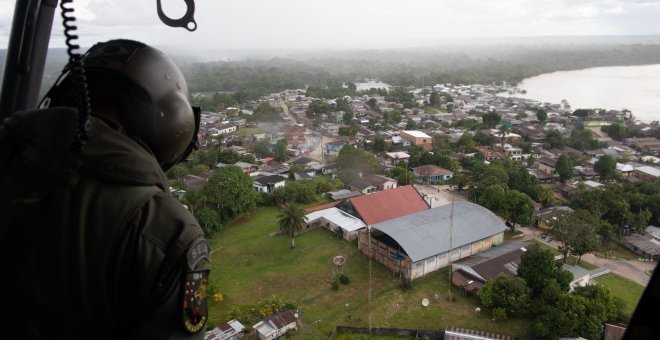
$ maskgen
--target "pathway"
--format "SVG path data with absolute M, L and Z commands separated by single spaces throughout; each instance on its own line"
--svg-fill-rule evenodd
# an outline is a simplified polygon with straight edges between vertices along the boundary
M 626 260 L 610 259 L 597 256 L 593 254 L 587 254 L 581 257 L 585 261 L 600 267 L 607 268 L 612 272 L 645 286 L 649 283 L 650 277 L 647 273 L 647 271 L 651 271 L 655 268 L 656 264 L 655 262 L 643 262 L 635 260 Z M 535 239 L 556 249 L 558 243 L 547 240 L 541 238 L 542 231 L 538 229 L 529 227 L 520 227 L 516 229 L 520 231 L 525 235 L 522 239 L 523 240 Z

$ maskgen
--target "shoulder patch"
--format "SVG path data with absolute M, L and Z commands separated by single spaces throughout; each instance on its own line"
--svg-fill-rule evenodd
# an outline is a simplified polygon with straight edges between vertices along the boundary
M 202 260 L 207 260 L 205 261 L 210 262 L 210 247 L 206 239 L 200 238 L 193 242 L 188 250 L 187 257 L 187 261 L 188 269 L 192 270 L 196 269 Z
M 186 272 L 182 286 L 182 322 L 185 330 L 189 333 L 193 334 L 203 330 L 208 319 L 207 296 L 209 270 L 195 270 Z

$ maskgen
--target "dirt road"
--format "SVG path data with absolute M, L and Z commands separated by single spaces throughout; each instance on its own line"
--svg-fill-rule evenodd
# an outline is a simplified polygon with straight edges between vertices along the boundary
M 623 260 L 609 259 L 596 256 L 592 254 L 586 254 L 581 258 L 585 261 L 598 266 L 608 269 L 612 272 L 645 286 L 649 283 L 650 277 L 647 273 L 647 271 L 651 271 L 655 268 L 656 264 L 655 262 L 643 262 L 635 260 Z M 541 238 L 542 233 L 539 229 L 528 227 L 521 227 L 516 229 L 524 233 L 522 240 L 535 239 L 556 249 L 558 244 Z

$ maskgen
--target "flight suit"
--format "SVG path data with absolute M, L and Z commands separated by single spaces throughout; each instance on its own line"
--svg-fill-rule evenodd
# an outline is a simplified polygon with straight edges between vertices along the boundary
M 201 269 L 209 256 L 209 248 L 199 225 L 182 204 L 170 196 L 166 177 L 147 146 L 126 135 L 120 127 L 94 117 L 90 118 L 89 140 L 82 152 L 72 151 L 71 146 L 77 123 L 77 112 L 70 108 L 52 108 L 20 113 L 0 124 L 0 267 L 4 271 L 0 286 L 0 308 L 5 310 L 0 318 L 0 338 L 55 338 L 135 338 L 140 339 L 203 338 L 206 319 L 206 290 L 208 286 L 208 271 Z

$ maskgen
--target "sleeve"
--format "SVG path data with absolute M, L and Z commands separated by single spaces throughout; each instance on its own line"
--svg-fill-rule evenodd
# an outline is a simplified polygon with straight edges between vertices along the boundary
M 209 247 L 201 228 L 189 212 L 175 198 L 161 192 L 148 201 L 140 210 L 135 219 L 142 228 L 138 239 L 136 265 L 133 271 L 142 276 L 143 282 L 136 295 L 142 302 L 142 306 L 136 306 L 139 311 L 136 322 L 132 328 L 130 338 L 141 339 L 203 339 L 208 315 L 207 304 L 208 270 L 202 268 L 209 258 Z

